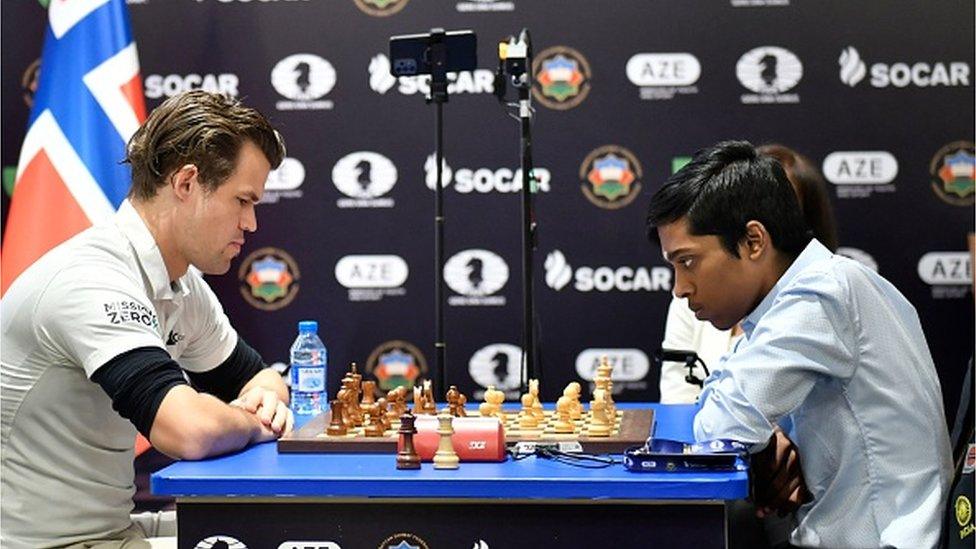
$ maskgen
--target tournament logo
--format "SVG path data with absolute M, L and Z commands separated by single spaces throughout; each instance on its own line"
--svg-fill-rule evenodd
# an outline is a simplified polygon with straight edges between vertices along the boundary
M 501 0 L 470 0 L 458 2 L 456 6 L 457 11 L 462 13 L 473 12 L 510 12 L 515 10 L 515 3 L 511 1 Z
M 419 349 L 407 341 L 397 340 L 392 340 L 383 343 L 373 350 L 366 362 L 366 373 L 372 375 L 377 379 L 378 389 L 387 392 L 401 386 L 406 387 L 411 392 L 417 379 L 427 376 L 428 368 L 427 362 Z
M 697 58 L 689 53 L 638 53 L 631 57 L 626 64 L 626 74 L 631 83 L 639 87 L 641 100 L 666 100 L 671 99 L 676 95 L 698 94 L 698 88 L 694 85 L 700 77 L 701 67 Z
M 843 256 L 858 262 L 876 272 L 879 272 L 878 262 L 869 254 L 863 250 L 851 247 L 838 247 L 835 254 Z
M 574 49 L 564 46 L 554 46 L 543 51 L 534 59 L 532 68 L 535 78 L 533 82 L 532 93 L 535 99 L 548 108 L 562 110 L 574 108 L 584 100 L 590 91 L 592 75 L 589 63 L 583 55 Z
M 502 193 L 516 193 L 522 190 L 522 169 L 518 168 L 514 170 L 507 168 L 460 168 L 455 171 L 447 163 L 446 158 L 442 158 L 442 175 L 441 188 L 447 188 L 454 182 L 454 191 L 463 194 L 476 193 L 485 194 L 497 192 Z M 533 193 L 550 191 L 551 174 L 548 169 L 541 167 L 534 167 L 531 173 Z M 426 186 L 431 190 L 435 189 L 437 178 L 435 154 L 430 154 L 424 165 Z
M 959 526 L 964 526 L 968 524 L 972 518 L 972 505 L 969 499 L 963 495 L 957 497 L 955 504 L 955 515 Z
M 299 188 L 304 181 L 306 172 L 303 164 L 295 158 L 285 157 L 277 168 L 271 171 L 265 184 L 265 192 L 261 199 L 260 203 L 277 203 L 283 198 L 293 199 L 302 198 L 303 191 Z
M 218 93 L 230 97 L 238 97 L 239 77 L 234 73 L 206 74 L 198 74 L 192 73 L 187 75 L 173 74 L 164 75 L 156 74 L 147 75 L 144 81 L 144 91 L 146 98 L 152 99 L 167 98 L 175 96 L 187 91 L 196 90 L 201 90 L 213 93 Z
M 847 46 L 842 52 L 839 58 L 841 82 L 851 87 L 858 85 L 870 71 L 869 85 L 875 88 L 885 88 L 890 87 L 903 88 L 911 86 L 920 88 L 941 86 L 946 87 L 970 86 L 971 64 L 964 62 L 916 62 L 872 63 L 869 70 L 855 47 Z
M 297 264 L 289 254 L 278 248 L 266 247 L 253 252 L 241 263 L 238 274 L 241 294 L 248 303 L 261 310 L 271 311 L 280 309 L 290 304 L 298 293 L 300 274 Z
M 472 396 L 477 400 L 483 399 L 484 390 L 491 386 L 505 392 L 507 399 L 515 399 L 519 397 L 520 381 L 520 372 L 522 365 L 522 349 L 514 345 L 506 343 L 496 343 L 487 345 L 474 353 L 469 362 L 469 372 L 473 380 L 481 386 L 482 390 L 475 391 Z
M 827 155 L 822 164 L 822 168 L 825 178 L 835 185 L 838 198 L 866 198 L 875 193 L 895 191 L 894 181 L 899 171 L 898 162 L 892 154 L 886 151 L 837 151 Z
M 633 202 L 641 190 L 642 167 L 634 154 L 627 149 L 614 145 L 605 145 L 591 152 L 584 160 L 580 167 L 579 174 L 582 192 L 591 203 L 602 208 L 613 210 L 622 208 Z
M 624 266 L 617 267 L 603 266 L 596 267 L 581 266 L 573 270 L 563 253 L 557 249 L 548 254 L 544 263 L 546 285 L 555 291 L 559 291 L 566 287 L 572 279 L 574 283 L 573 288 L 581 292 L 597 291 L 601 292 L 618 291 L 628 292 L 645 291 L 670 291 L 672 286 L 672 272 L 670 268 L 657 266 L 649 269 L 643 266 L 636 267 Z
M 370 89 L 380 94 L 385 94 L 395 86 L 401 95 L 429 94 L 429 83 L 430 77 L 425 75 L 393 77 L 390 73 L 391 62 L 385 53 L 379 53 L 371 58 L 368 68 Z M 476 69 L 472 71 L 450 72 L 446 74 L 448 85 L 448 91 L 449 95 L 468 94 L 491 94 L 494 90 L 494 73 L 487 69 Z
M 307 53 L 301 53 L 288 56 L 277 63 L 271 73 L 271 82 L 275 90 L 288 101 L 278 101 L 275 106 L 279 110 L 326 110 L 334 108 L 333 101 L 321 99 L 332 90 L 336 83 L 336 72 L 331 63 L 318 55 Z
M 354 0 L 355 5 L 362 11 L 367 14 L 372 16 L 383 17 L 395 14 L 402 10 L 408 2 L 408 0 Z
M 484 249 L 468 249 L 457 253 L 445 262 L 443 275 L 446 283 L 457 295 L 448 297 L 448 304 L 452 306 L 503 306 L 506 302 L 506 297 L 493 295 L 501 290 L 507 282 L 509 275 L 508 265 L 499 255 Z
M 396 167 L 390 159 L 378 153 L 369 151 L 358 151 L 346 155 L 336 163 L 332 171 L 332 180 L 337 189 L 349 198 L 339 198 L 336 205 L 340 208 L 389 208 L 395 205 L 393 198 L 379 198 L 390 191 L 397 182 L 398 175 Z
M 240 541 L 232 537 L 223 535 L 217 535 L 213 536 L 210 536 L 198 542 L 194 547 L 194 549 L 247 549 L 246 545 Z
M 21 79 L 22 96 L 25 103 L 28 108 L 32 108 L 35 93 L 36 93 L 39 81 L 41 59 L 37 58 L 31 63 L 24 72 Z
M 338 282 L 349 290 L 348 297 L 350 301 L 378 301 L 387 296 L 402 296 L 406 294 L 404 286 L 409 274 L 409 269 L 405 259 L 395 255 L 348 255 L 340 259 L 336 264 L 334 273 Z
M 577 375 L 585 381 L 592 382 L 596 376 L 597 368 L 601 361 L 602 357 L 606 356 L 613 367 L 614 394 L 624 389 L 633 390 L 645 390 L 647 386 L 647 376 L 650 370 L 650 361 L 647 354 L 636 348 L 592 348 L 583 350 L 577 357 L 575 363 Z
M 958 206 L 971 207 L 974 203 L 974 184 L 976 180 L 976 157 L 974 157 L 974 143 L 969 141 L 956 141 L 945 146 L 936 153 L 930 164 L 931 185 L 933 190 L 938 197 L 947 203 Z
M 938 299 L 964 298 L 969 292 L 972 282 L 972 271 L 971 258 L 969 252 L 930 252 L 923 255 L 918 262 L 917 271 L 920 279 L 931 286 L 933 298 Z
M 743 86 L 754 93 L 741 95 L 741 103 L 749 104 L 799 103 L 799 95 L 786 93 L 798 84 L 803 74 L 803 65 L 797 56 L 790 51 L 777 46 L 762 46 L 746 52 L 738 61 L 736 67 L 737 78 Z

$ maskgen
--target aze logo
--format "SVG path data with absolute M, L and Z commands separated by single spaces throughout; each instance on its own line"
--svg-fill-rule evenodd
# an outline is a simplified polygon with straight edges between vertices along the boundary
M 280 309 L 291 303 L 298 291 L 300 274 L 297 264 L 292 257 L 281 249 L 267 247 L 258 250 L 249 255 L 241 264 L 238 275 L 241 294 L 247 302 L 256 308 L 269 311 Z
M 974 143 L 969 141 L 958 141 L 949 144 L 940 149 L 933 158 L 930 164 L 931 186 L 933 191 L 941 199 L 950 204 L 958 206 L 971 207 L 974 203 L 976 184 L 976 159 L 974 155 Z
M 589 63 L 581 53 L 572 48 L 561 46 L 554 46 L 543 51 L 534 59 L 532 69 L 536 77 L 533 82 L 532 93 L 535 99 L 548 108 L 559 110 L 567 110 L 578 106 L 590 92 L 592 75 Z
M 614 145 L 606 145 L 593 151 L 585 158 L 580 167 L 579 174 L 583 194 L 591 203 L 599 207 L 612 210 L 623 208 L 633 202 L 641 190 L 642 167 L 634 154 L 627 149 Z

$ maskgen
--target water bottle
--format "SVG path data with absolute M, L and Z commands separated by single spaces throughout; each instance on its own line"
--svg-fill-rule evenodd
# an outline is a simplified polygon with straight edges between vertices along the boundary
M 290 350 L 291 402 L 292 411 L 297 415 L 311 415 L 318 414 L 328 402 L 327 389 L 327 348 L 317 334 L 318 323 L 314 321 L 300 321 L 298 325 L 299 333 Z

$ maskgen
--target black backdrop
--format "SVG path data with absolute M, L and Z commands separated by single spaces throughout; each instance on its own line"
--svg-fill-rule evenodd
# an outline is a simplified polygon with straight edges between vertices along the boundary
M 209 278 L 234 325 L 270 362 L 285 361 L 298 319 L 316 318 L 330 351 L 331 388 L 349 361 L 361 362 L 388 384 L 426 372 L 433 364 L 433 193 L 425 183 L 432 162 L 434 112 L 412 81 L 396 82 L 384 75 L 388 36 L 439 27 L 475 30 L 479 39 L 479 73 L 460 76 L 445 110 L 446 160 L 452 174 L 445 195 L 448 268 L 447 340 L 448 380 L 476 398 L 488 383 L 513 388 L 521 334 L 519 196 L 510 183 L 518 163 L 518 126 L 490 94 L 497 39 L 526 27 L 532 31 L 542 84 L 535 91 L 534 150 L 541 191 L 535 196 L 539 228 L 535 286 L 544 396 L 552 400 L 566 382 L 590 376 L 593 359 L 605 350 L 618 362 L 617 400 L 657 400 L 658 369 L 649 359 L 662 337 L 672 275 L 644 234 L 643 219 L 649 198 L 679 162 L 697 149 L 728 137 L 788 144 L 824 166 L 845 252 L 873 264 L 916 305 L 942 379 L 947 408 L 955 405 L 963 364 L 973 352 L 972 272 L 964 238 L 973 230 L 974 4 L 967 1 L 908 2 L 764 0 L 629 1 L 537 0 L 129 0 L 149 108 L 182 89 L 204 86 L 237 95 L 269 115 L 287 139 L 289 159 L 274 177 L 259 215 L 259 228 L 227 275 Z M 45 14 L 38 2 L 3 3 L 3 165 L 15 165 L 28 114 L 21 78 L 39 54 Z

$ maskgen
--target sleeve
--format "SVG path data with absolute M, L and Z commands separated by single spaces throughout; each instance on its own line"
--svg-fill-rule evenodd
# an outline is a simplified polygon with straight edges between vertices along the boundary
M 753 451 L 761 450 L 772 434 L 773 426 L 803 403 L 816 383 L 831 378 L 847 381 L 853 374 L 857 360 L 855 327 L 846 305 L 845 291 L 836 279 L 819 272 L 799 276 L 795 283 L 784 289 L 757 325 L 748 342 L 727 358 L 721 371 L 714 372 L 706 381 L 694 422 L 695 440 L 730 439 L 754 445 Z
M 231 325 L 219 301 L 209 286 L 197 272 L 191 268 L 184 280 L 191 288 L 186 305 L 187 309 L 184 313 L 189 325 L 187 346 L 179 358 L 180 365 L 189 372 L 204 372 L 215 368 L 227 360 L 237 345 L 238 335 Z
M 700 351 L 695 348 L 694 340 L 695 322 L 698 322 L 693 313 L 687 306 L 687 300 L 675 297 L 671 300 L 668 310 L 662 347 L 670 349 Z M 683 363 L 670 361 L 666 361 L 661 364 L 659 388 L 660 388 L 660 401 L 667 404 L 686 403 L 695 403 L 698 397 L 699 391 L 698 387 L 685 382 L 686 369 Z
M 62 355 L 72 362 L 81 365 L 89 379 L 99 367 L 111 359 L 129 350 L 146 347 L 154 347 L 166 352 L 156 312 L 141 286 L 127 274 L 113 268 L 95 268 L 86 266 L 66 269 L 53 278 L 38 301 L 35 311 L 35 328 L 39 340 L 54 347 Z
M 260 355 L 239 336 L 235 349 L 227 359 L 217 367 L 205 372 L 187 372 L 190 381 L 198 390 L 212 394 L 225 402 L 229 402 L 237 397 L 244 386 L 259 372 L 265 367 Z

